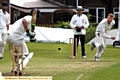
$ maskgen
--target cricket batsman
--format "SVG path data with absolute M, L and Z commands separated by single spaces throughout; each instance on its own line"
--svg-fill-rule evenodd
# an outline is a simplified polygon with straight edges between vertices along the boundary
M 25 67 L 28 63 L 31 58 L 32 58 L 33 54 L 34 53 L 29 53 L 28 48 L 24 40 L 23 34 L 26 32 L 26 35 L 30 37 L 30 41 L 32 41 L 32 42 L 36 40 L 35 38 L 35 34 L 34 30 L 36 25 L 36 19 L 39 18 L 40 14 L 40 11 L 37 9 L 32 9 L 30 13 L 30 15 L 28 15 L 18 20 L 13 24 L 9 27 L 8 33 L 7 36 L 7 40 L 6 40 L 8 44 L 9 45 L 11 50 L 12 50 L 13 45 L 19 44 L 23 46 L 23 52 L 24 56 L 22 57 L 24 57 L 23 64 L 23 68 L 25 68 Z M 14 69 L 15 74 L 17 74 L 17 65 Z M 19 74 L 21 74 L 22 68 L 21 64 L 22 65 L 21 63 L 20 65 L 20 69 Z M 17 54 L 16 56 L 17 52 L 15 50 L 14 54 L 14 58 L 16 58 Z M 20 59 L 22 58 L 20 57 L 19 57 Z

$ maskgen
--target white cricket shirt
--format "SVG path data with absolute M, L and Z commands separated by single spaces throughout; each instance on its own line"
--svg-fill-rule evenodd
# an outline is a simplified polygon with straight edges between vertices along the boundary
M 98 25 L 96 29 L 96 32 L 100 32 L 100 34 L 103 38 L 110 39 L 111 39 L 111 36 L 107 35 L 109 31 L 115 23 L 115 21 L 113 19 L 112 22 L 109 24 L 108 25 L 107 19 L 103 19 Z
M 8 24 L 10 24 L 10 14 L 7 12 L 4 14 L 1 8 L 0 11 L 0 29 L 7 29 L 6 26 Z
M 87 16 L 84 14 L 83 14 L 79 16 L 77 15 L 79 14 L 75 14 L 75 16 L 74 14 L 70 22 L 71 29 L 72 27 L 74 30 L 74 35 L 81 35 L 79 34 L 84 35 L 86 34 L 86 29 L 88 28 L 89 24 L 89 22 Z M 83 26 L 85 28 L 82 28 L 80 32 L 77 32 L 75 27 L 77 26 Z
M 9 27 L 9 31 L 7 31 L 11 34 L 9 35 L 14 34 L 23 35 L 25 31 L 25 29 L 23 25 L 22 20 L 25 19 L 27 21 L 28 25 L 28 29 L 31 29 L 31 22 L 32 16 L 28 15 L 29 16 L 26 16 L 18 20 L 12 25 Z

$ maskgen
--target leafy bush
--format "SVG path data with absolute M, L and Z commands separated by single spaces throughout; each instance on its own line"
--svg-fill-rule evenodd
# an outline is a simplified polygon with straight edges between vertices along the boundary
M 55 28 L 61 28 L 70 29 L 70 22 L 68 20 L 67 22 L 61 21 L 57 21 L 57 24 L 54 25 Z
M 86 36 L 85 37 L 86 39 L 85 43 L 89 42 L 91 39 L 95 37 L 95 32 L 97 25 L 97 23 L 90 23 L 90 24 L 87 30 L 86 31 Z

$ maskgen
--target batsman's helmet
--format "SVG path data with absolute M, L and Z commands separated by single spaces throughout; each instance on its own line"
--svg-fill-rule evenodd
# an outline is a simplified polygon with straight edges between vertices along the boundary
M 36 9 L 37 9 L 37 14 L 37 18 L 40 18 L 41 13 L 40 15 L 40 10 L 39 10 L 36 8 L 33 9 L 31 10 L 30 15 L 32 15 L 33 11 Z
M 5 1 L 3 1 L 2 4 L 2 6 L 8 6 L 8 3 Z

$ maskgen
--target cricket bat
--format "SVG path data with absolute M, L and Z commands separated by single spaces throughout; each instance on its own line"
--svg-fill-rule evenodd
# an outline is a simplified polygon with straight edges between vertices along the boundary
M 31 31 L 34 32 L 36 24 L 37 14 L 37 9 L 35 9 L 32 14 L 31 27 Z

